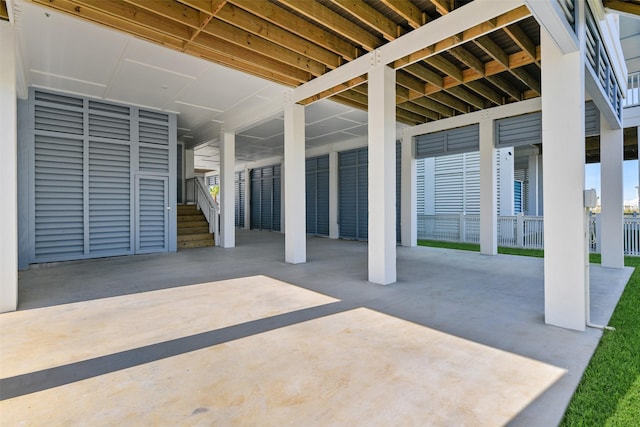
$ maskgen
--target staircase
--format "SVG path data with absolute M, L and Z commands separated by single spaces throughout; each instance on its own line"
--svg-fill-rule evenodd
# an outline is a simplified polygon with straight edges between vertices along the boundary
M 209 233 L 209 225 L 203 213 L 194 205 L 178 205 L 177 218 L 177 244 L 178 248 L 186 248 L 207 247 L 215 245 L 213 233 Z

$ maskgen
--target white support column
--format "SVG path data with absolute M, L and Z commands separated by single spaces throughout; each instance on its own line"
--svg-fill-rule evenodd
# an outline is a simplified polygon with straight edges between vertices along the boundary
M 18 266 L 17 203 L 17 128 L 16 56 L 14 32 L 13 24 L 0 20 L 0 86 L 0 149 L 0 192 L 4 201 L 4 205 L 0 212 L 0 267 L 0 312 L 14 311 L 17 307 L 18 276 L 17 271 Z
M 339 212 L 339 195 L 338 178 L 339 174 L 338 153 L 332 149 L 329 153 L 329 237 L 333 239 L 339 239 L 339 226 L 338 222 Z
M 514 216 L 514 148 L 511 147 L 499 149 L 500 161 L 499 169 L 500 185 L 499 215 L 506 216 Z
M 284 139 L 284 217 L 285 247 L 285 262 L 294 264 L 306 262 L 306 206 L 305 199 L 306 195 L 305 184 L 306 175 L 305 166 L 305 106 L 297 104 L 290 103 L 285 106 L 284 115 L 285 120 L 284 127 L 285 134 Z
M 526 214 L 530 216 L 538 216 L 538 168 L 539 154 L 530 154 L 528 157 L 528 184 L 527 188 L 528 196 L 527 194 L 528 205 Z
M 235 247 L 235 179 L 234 175 L 235 171 L 235 133 L 224 132 L 220 144 L 220 198 L 221 220 L 220 226 L 221 236 L 220 246 L 224 248 L 230 248 Z
M 396 145 L 395 104 L 395 69 L 380 65 L 368 72 L 369 91 L 368 98 L 369 111 L 368 116 L 368 194 L 369 206 L 368 229 L 368 277 L 370 282 L 384 285 L 396 282 L 396 214 L 395 205 L 396 201 L 395 155 Z
M 402 136 L 401 145 L 401 241 L 402 246 L 413 247 L 417 246 L 417 189 L 416 160 L 413 155 L 412 144 L 413 140 L 411 136 L 406 133 Z
M 479 139 L 480 151 L 480 252 L 484 255 L 497 255 L 497 179 L 496 150 L 494 146 L 494 124 L 492 120 L 485 118 L 480 121 Z
M 601 115 L 600 125 L 601 181 L 601 204 L 602 208 L 601 219 L 601 245 L 602 266 L 613 268 L 624 268 L 623 220 L 624 216 L 623 183 L 623 129 L 611 129 L 605 117 Z
M 542 128 L 544 175 L 544 182 L 549 183 L 544 191 L 544 235 L 545 239 L 544 276 L 545 322 L 553 325 L 576 330 L 584 330 L 586 323 L 586 301 L 589 267 L 585 254 L 587 242 L 587 232 L 585 226 L 585 212 L 583 199 L 585 146 L 584 117 L 585 85 L 583 56 L 580 51 L 564 55 L 544 27 L 541 27 L 542 77 Z

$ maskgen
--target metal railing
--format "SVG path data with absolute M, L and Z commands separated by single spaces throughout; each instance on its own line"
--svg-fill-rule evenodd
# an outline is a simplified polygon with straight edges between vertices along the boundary
M 623 107 L 633 107 L 640 106 L 640 72 L 636 72 L 628 75 L 628 84 L 627 88 L 626 97 L 623 101 Z
M 418 239 L 435 240 L 471 243 L 479 243 L 479 229 L 480 215 L 448 214 L 446 215 L 418 215 Z M 544 218 L 537 216 L 527 216 L 521 214 L 514 216 L 497 216 L 497 232 L 498 246 L 533 249 L 544 249 Z M 624 216 L 624 255 L 640 256 L 640 217 Z M 600 253 L 600 215 L 592 214 L 589 219 L 589 243 L 590 251 L 594 253 Z
M 216 246 L 219 245 L 219 207 L 211 195 L 207 186 L 202 177 L 195 177 L 186 180 L 187 186 L 187 202 L 194 203 L 202 212 L 209 224 L 209 232 L 213 233 Z

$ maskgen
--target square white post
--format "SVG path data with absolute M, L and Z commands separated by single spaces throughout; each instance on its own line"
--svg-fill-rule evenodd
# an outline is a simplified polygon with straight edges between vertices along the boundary
M 401 242 L 402 246 L 413 247 L 417 246 L 417 183 L 416 160 L 413 155 L 412 145 L 413 140 L 411 136 L 404 134 L 401 140 Z
M 235 133 L 224 132 L 222 136 L 222 140 L 220 144 L 220 198 L 221 220 L 220 228 L 221 234 L 221 239 L 220 246 L 224 248 L 230 248 L 235 247 L 235 179 L 234 175 L 235 167 Z
M 506 147 L 498 150 L 500 158 L 499 168 L 500 186 L 499 215 L 504 216 L 514 216 L 514 178 L 514 147 Z
M 368 277 L 370 282 L 384 285 L 396 282 L 396 214 L 395 205 L 396 201 L 395 154 L 396 150 L 395 107 L 395 70 L 385 66 L 377 66 L 368 73 L 369 92 L 368 97 L 368 135 L 369 140 L 368 155 L 368 195 L 369 205 L 368 228 Z
M 623 220 L 624 216 L 623 183 L 623 129 L 611 129 L 605 117 L 601 115 L 600 151 L 601 155 L 601 204 L 602 208 L 600 233 L 601 237 L 601 244 L 602 266 L 613 268 L 624 268 Z
M 339 174 L 338 153 L 332 149 L 329 153 L 329 237 L 333 239 L 339 239 L 339 226 L 338 222 L 339 210 L 339 195 L 338 178 Z
M 497 179 L 496 150 L 494 146 L 494 124 L 492 120 L 488 119 L 482 119 L 479 124 L 480 166 L 480 252 L 484 255 L 497 255 Z
M 544 27 L 541 27 L 542 77 L 542 128 L 544 175 L 544 182 L 549 184 L 544 191 L 544 279 L 545 323 L 576 330 L 584 330 L 586 323 L 586 289 L 588 282 L 589 266 L 585 256 L 587 235 L 583 195 L 584 183 L 585 138 L 584 125 L 584 64 L 581 51 L 564 55 Z
M 17 269 L 18 265 L 17 204 L 17 125 L 16 56 L 13 24 L 0 20 L 0 85 L 0 148 L 0 192 L 5 204 L 0 211 L 0 238 L 2 242 L 0 246 L 0 312 L 14 311 L 17 307 L 18 281 Z
M 284 115 L 285 122 L 284 127 L 284 219 L 285 245 L 285 262 L 294 264 L 306 262 L 306 204 L 305 199 L 306 195 L 305 184 L 306 175 L 305 166 L 305 113 L 303 105 L 290 103 L 285 106 Z

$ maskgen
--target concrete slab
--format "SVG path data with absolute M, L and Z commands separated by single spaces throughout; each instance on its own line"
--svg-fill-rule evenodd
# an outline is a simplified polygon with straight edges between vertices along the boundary
M 14 358 L 0 382 L 3 395 L 0 410 L 29 402 L 35 410 L 19 412 L 26 423 L 52 395 L 59 402 L 53 415 L 65 418 L 65 400 L 86 386 L 86 402 L 101 401 L 104 392 L 84 384 L 103 381 L 111 387 L 125 387 L 120 378 L 131 378 L 131 387 L 142 387 L 139 381 L 157 384 L 169 406 L 177 404 L 175 413 L 203 414 L 213 406 L 197 406 L 195 401 L 180 407 L 169 388 L 160 387 L 168 371 L 173 382 L 186 378 L 182 358 L 212 352 L 219 354 L 232 343 L 267 339 L 252 352 L 258 361 L 287 343 L 295 354 L 297 341 L 320 351 L 329 346 L 324 358 L 344 357 L 346 374 L 357 371 L 365 358 L 385 357 L 385 345 L 370 346 L 370 355 L 343 353 L 344 349 L 356 349 L 367 334 L 380 334 L 380 343 L 393 343 L 406 327 L 415 332 L 408 337 L 423 337 L 433 333 L 446 338 L 453 352 L 459 339 L 514 361 L 516 376 L 493 388 L 490 363 L 480 357 L 466 367 L 479 371 L 487 397 L 500 400 L 503 392 L 518 384 L 517 374 L 537 376 L 539 366 L 545 372 L 521 399 L 517 393 L 506 394 L 513 399 L 500 419 L 487 417 L 478 401 L 461 395 L 456 411 L 466 411 L 475 416 L 473 425 L 557 425 L 602 333 L 596 329 L 578 333 L 543 324 L 543 264 L 541 259 L 500 255 L 492 257 L 470 252 L 425 248 L 398 248 L 398 283 L 385 287 L 367 283 L 367 244 L 309 237 L 306 264 L 284 264 L 284 240 L 281 234 L 239 230 L 235 249 L 206 248 L 186 250 L 173 254 L 147 255 L 68 263 L 20 272 L 20 314 L 58 305 L 100 303 L 101 299 L 167 289 L 167 299 L 156 302 L 168 316 L 165 323 L 130 320 L 127 331 L 135 331 L 133 340 L 122 339 L 121 346 L 87 353 L 79 357 L 57 356 L 64 347 L 51 347 L 59 362 L 42 364 L 40 356 L 18 363 Z M 243 303 L 236 306 L 241 313 L 232 327 L 211 318 L 193 330 L 179 319 L 197 323 L 203 312 L 190 315 L 191 303 L 181 304 L 182 290 L 186 299 L 188 286 L 258 275 L 271 277 L 297 289 L 292 295 L 308 295 L 271 313 L 258 312 L 252 320 L 244 321 Z M 606 324 L 632 271 L 591 267 L 593 322 Z M 369 379 L 376 383 L 375 392 L 392 402 L 394 395 L 416 395 L 438 403 L 459 385 L 473 386 L 444 378 L 437 389 L 423 389 L 420 381 L 399 387 L 389 385 L 387 376 L 372 368 Z M 394 370 L 420 366 L 428 376 L 450 371 L 440 368 L 450 357 L 424 343 L 418 346 L 424 365 L 410 365 L 403 350 L 388 356 Z M 326 322 L 342 329 L 357 327 L 364 331 L 336 346 L 325 334 Z M 427 418 L 419 418 L 422 424 L 441 425 L 456 421 L 442 404 L 430 407 Z M 283 386 L 294 386 L 310 374 L 302 364 L 284 363 L 291 369 Z M 20 323 L 4 328 L 6 315 L 0 315 L 2 353 L 7 338 L 21 329 Z M 332 405 L 324 404 L 325 411 L 306 424 L 325 425 L 333 420 Z M 366 399 L 343 399 L 344 413 L 357 412 Z M 32 340 L 21 349 L 42 355 L 42 341 Z M 213 393 L 229 392 L 232 380 L 205 388 Z M 132 398 L 123 400 L 125 407 L 131 407 L 134 424 L 139 402 Z M 399 407 L 409 423 L 417 413 L 412 407 Z M 253 299 L 251 286 L 238 294 L 239 302 Z M 232 366 L 236 356 L 227 356 L 227 362 L 209 364 L 217 367 Z M 266 385 L 268 381 L 248 374 L 246 381 Z M 75 414 L 79 423 L 92 412 Z M 567 372 L 554 384 L 560 369 Z M 297 424 L 295 416 L 289 413 L 290 424 Z M 114 406 L 103 410 L 122 411 Z M 270 420 L 264 411 L 261 421 Z M 155 338 L 145 341 L 146 333 Z M 198 386 L 189 393 L 200 393 Z M 145 369 L 148 375 L 138 376 Z

